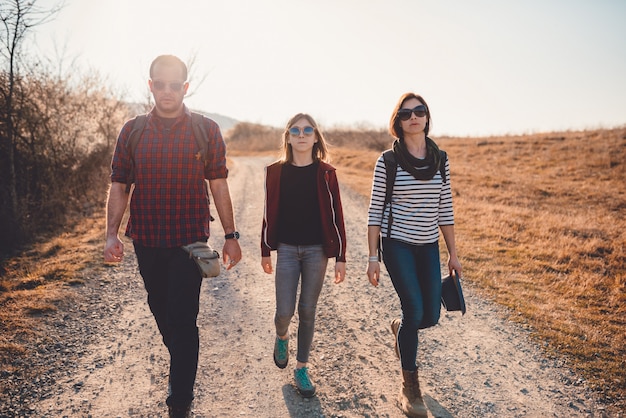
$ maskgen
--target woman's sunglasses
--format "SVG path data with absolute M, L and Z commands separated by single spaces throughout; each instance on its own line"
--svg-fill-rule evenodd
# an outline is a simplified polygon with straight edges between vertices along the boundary
M 308 126 L 301 129 L 297 127 L 293 127 L 289 129 L 289 134 L 292 136 L 296 137 L 301 135 L 302 134 L 306 135 L 304 136 L 309 136 L 313 134 L 314 132 L 314 128 L 310 126 Z
M 169 89 L 174 92 L 180 92 L 182 89 L 185 83 L 179 82 L 174 82 L 168 83 L 161 81 L 156 80 L 152 82 L 152 84 L 153 88 L 158 91 L 163 91 L 169 84 Z
M 423 105 L 419 105 L 412 109 L 399 109 L 397 113 L 398 118 L 403 121 L 406 121 L 410 119 L 413 113 L 418 117 L 422 117 L 426 116 L 426 107 Z

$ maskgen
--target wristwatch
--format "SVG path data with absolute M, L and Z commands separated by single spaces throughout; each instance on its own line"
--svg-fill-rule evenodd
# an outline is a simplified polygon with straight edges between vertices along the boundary
M 240 237 L 240 235 L 238 231 L 234 231 L 234 232 L 227 234 L 223 237 L 226 239 L 237 239 L 237 241 Z

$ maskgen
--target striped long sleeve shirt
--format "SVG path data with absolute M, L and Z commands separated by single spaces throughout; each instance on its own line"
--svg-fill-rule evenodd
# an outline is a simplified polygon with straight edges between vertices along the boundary
M 454 225 L 454 219 L 450 181 L 449 163 L 446 159 L 445 168 L 447 181 L 443 183 L 441 175 L 438 170 L 432 180 L 417 180 L 408 172 L 404 170 L 398 165 L 394 187 L 390 205 L 384 206 L 386 187 L 386 173 L 384 160 L 382 153 L 376 163 L 373 180 L 372 190 L 368 213 L 368 226 L 381 226 L 381 235 L 412 244 L 420 245 L 437 242 L 439 238 L 439 226 Z M 387 232 L 390 207 L 393 212 L 393 222 L 391 226 L 391 231 Z

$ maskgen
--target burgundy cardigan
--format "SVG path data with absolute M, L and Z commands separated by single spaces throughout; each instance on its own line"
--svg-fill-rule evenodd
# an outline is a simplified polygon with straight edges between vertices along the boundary
M 325 253 L 329 258 L 336 257 L 337 262 L 346 262 L 346 235 L 339 189 L 335 168 L 327 163 L 320 161 L 318 166 L 317 179 L 317 189 L 324 240 L 323 245 Z M 283 162 L 276 162 L 266 167 L 265 180 L 265 206 L 261 237 L 261 253 L 263 257 L 270 256 L 271 251 L 277 249 L 278 243 L 278 231 L 280 191 L 280 180 Z

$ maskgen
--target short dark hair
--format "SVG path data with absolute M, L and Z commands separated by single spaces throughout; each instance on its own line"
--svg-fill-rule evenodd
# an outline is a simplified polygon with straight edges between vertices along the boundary
M 184 77 L 183 81 L 186 81 L 188 76 L 188 72 L 186 64 L 181 60 L 177 57 L 173 55 L 161 55 L 156 57 L 151 64 L 150 69 L 150 78 L 153 78 L 153 73 L 154 67 L 158 64 L 169 66 L 180 66 L 183 72 L 183 77 Z
M 424 130 L 425 135 L 428 135 L 431 122 L 431 117 L 428 105 L 427 104 L 423 97 L 417 94 L 409 92 L 402 95 L 395 107 L 391 116 L 389 124 L 389 133 L 394 137 L 400 139 L 404 139 L 404 134 L 398 116 L 398 112 L 402 107 L 406 101 L 413 98 L 416 99 L 423 104 L 426 109 L 426 124 Z

